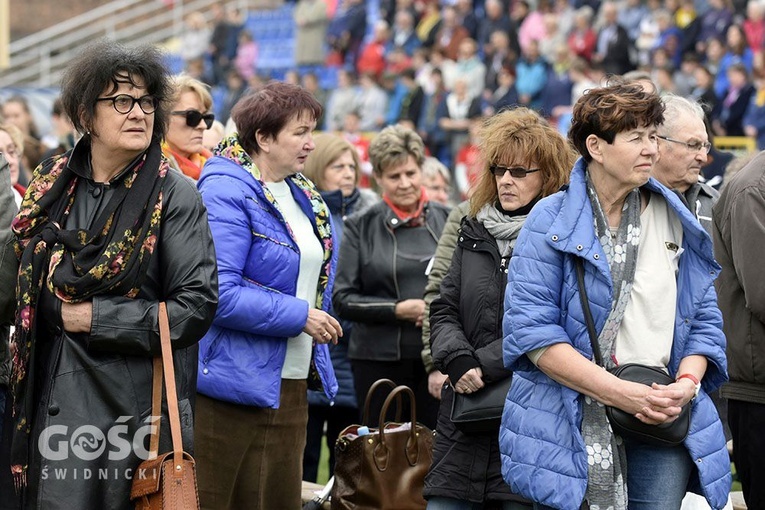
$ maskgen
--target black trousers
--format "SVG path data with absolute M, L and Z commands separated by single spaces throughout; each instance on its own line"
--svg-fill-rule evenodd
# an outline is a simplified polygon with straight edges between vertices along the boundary
M 313 482 L 317 481 L 322 441 L 324 437 L 324 427 L 326 422 L 326 441 L 329 451 L 329 476 L 333 476 L 335 461 L 335 446 L 338 436 L 347 426 L 358 423 L 360 419 L 360 414 L 358 409 L 354 407 L 315 405 L 309 405 L 306 444 L 303 460 L 303 480 Z
M 765 468 L 762 463 L 765 458 L 765 405 L 737 400 L 728 400 L 728 418 L 733 440 L 733 457 L 737 472 L 742 485 L 743 495 L 749 509 L 765 509 Z
M 360 413 L 363 413 L 363 407 L 369 388 L 379 379 L 385 378 L 390 379 L 398 385 L 405 385 L 412 389 L 415 396 L 417 421 L 432 429 L 435 429 L 440 401 L 431 396 L 428 390 L 428 376 L 425 371 L 422 359 L 407 359 L 391 362 L 359 360 L 351 360 L 354 382 Z M 380 389 L 372 397 L 370 401 L 370 416 L 368 425 L 372 427 L 378 427 L 379 415 L 388 392 Z M 402 421 L 410 421 L 410 410 L 409 403 L 404 401 L 401 418 Z M 395 411 L 395 406 L 391 406 L 387 419 L 392 421 Z

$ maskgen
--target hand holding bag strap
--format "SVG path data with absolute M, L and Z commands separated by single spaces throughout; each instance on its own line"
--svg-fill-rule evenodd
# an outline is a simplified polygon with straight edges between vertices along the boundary
M 575 257 L 575 262 L 580 299 L 588 332 L 595 361 L 598 366 L 603 366 L 601 355 L 597 340 L 598 337 L 591 312 L 584 282 L 584 265 L 581 257 Z
M 149 452 L 147 460 L 152 460 L 158 458 L 159 440 L 159 434 L 161 423 L 161 405 L 162 397 L 163 371 L 162 356 L 155 356 L 153 362 L 152 402 L 151 418 L 153 422 L 151 431 Z
M 159 305 L 159 321 L 160 337 L 165 380 L 165 386 L 167 398 L 168 410 L 172 441 L 174 458 L 174 463 L 177 470 L 181 469 L 183 457 L 183 453 L 178 402 L 172 352 L 171 347 L 169 322 L 167 312 L 166 303 L 162 302 Z

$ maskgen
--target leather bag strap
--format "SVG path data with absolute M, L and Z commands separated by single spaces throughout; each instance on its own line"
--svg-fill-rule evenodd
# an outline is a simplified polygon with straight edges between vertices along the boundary
M 601 355 L 597 340 L 598 336 L 596 332 L 593 318 L 591 312 L 584 282 L 584 273 L 585 273 L 583 261 L 580 257 L 575 257 L 575 262 L 577 277 L 577 282 L 579 290 L 579 295 L 590 340 L 596 364 L 603 367 Z
M 361 425 L 369 425 L 369 415 L 372 396 L 382 385 L 389 386 L 391 390 L 396 387 L 396 383 L 392 380 L 383 378 L 374 382 L 369 389 L 365 401 Z M 397 400 L 397 406 L 396 410 L 395 421 L 398 422 L 401 420 L 401 407 L 402 403 L 400 395 Z
M 183 457 L 183 453 L 180 422 L 178 401 L 170 337 L 169 319 L 168 319 L 166 303 L 162 302 L 159 305 L 159 323 L 162 358 L 162 363 L 164 372 L 168 411 L 171 433 L 175 466 L 179 470 Z
M 161 405 L 162 397 L 163 371 L 162 360 L 161 356 L 155 356 L 153 362 L 152 402 L 151 419 L 153 421 L 151 430 L 148 460 L 152 460 L 158 458 L 159 438 L 159 434 L 161 423 Z

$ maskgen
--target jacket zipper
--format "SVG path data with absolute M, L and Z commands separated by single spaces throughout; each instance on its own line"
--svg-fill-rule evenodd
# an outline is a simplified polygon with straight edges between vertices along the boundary
M 393 241 L 393 258 L 392 262 L 393 270 L 393 278 L 396 295 L 396 304 L 400 299 L 400 291 L 397 278 L 397 239 L 393 230 L 388 228 L 389 233 L 392 237 Z M 401 360 L 401 326 L 397 326 L 397 340 L 396 344 L 397 360 Z M 394 306 L 394 315 L 395 313 L 395 304 Z M 386 225 L 387 227 L 387 220 Z

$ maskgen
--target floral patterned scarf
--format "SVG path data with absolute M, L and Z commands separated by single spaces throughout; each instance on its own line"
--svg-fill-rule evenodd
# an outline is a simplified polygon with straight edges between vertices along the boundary
M 64 302 L 75 303 L 88 300 L 97 295 L 118 295 L 133 298 L 138 294 L 159 234 L 163 200 L 162 189 L 169 165 L 162 157 L 159 143 L 153 143 L 145 153 L 134 160 L 124 172 L 124 177 L 103 212 L 97 217 L 89 230 L 65 230 L 60 226 L 65 225 L 71 211 L 79 178 L 69 165 L 74 151 L 83 151 L 89 157 L 91 141 L 86 137 L 71 151 L 58 158 L 48 160 L 38 167 L 12 227 L 17 239 L 16 250 L 20 260 L 17 290 L 17 311 L 14 334 L 11 340 L 13 354 L 11 381 L 13 432 L 11 448 L 11 469 L 17 491 L 25 486 L 30 456 L 29 452 L 34 411 L 35 351 L 38 324 L 35 312 L 43 285 L 53 294 Z

